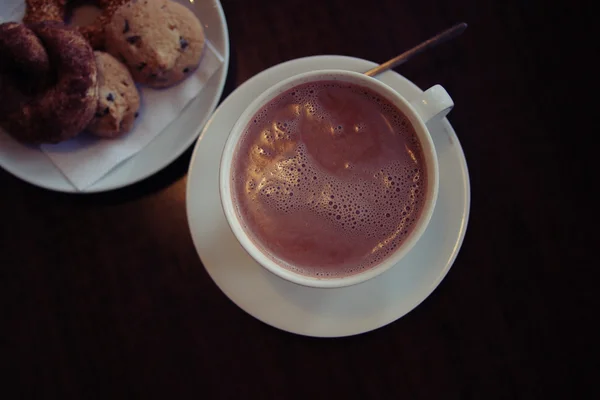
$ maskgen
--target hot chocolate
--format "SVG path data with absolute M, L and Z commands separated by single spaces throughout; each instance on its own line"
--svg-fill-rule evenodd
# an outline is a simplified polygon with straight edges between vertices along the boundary
M 246 232 L 256 245 L 283 267 L 305 275 L 319 277 L 341 277 L 359 273 L 378 264 L 402 244 L 411 231 L 423 208 L 426 194 L 426 167 L 419 140 L 408 118 L 389 101 L 370 89 L 353 84 L 336 81 L 319 81 L 297 86 L 281 94 L 262 107 L 246 128 L 235 151 L 231 177 L 232 190 L 238 214 Z

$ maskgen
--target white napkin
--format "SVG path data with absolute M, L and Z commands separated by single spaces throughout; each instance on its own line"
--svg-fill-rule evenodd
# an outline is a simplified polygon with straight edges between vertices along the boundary
M 138 87 L 141 98 L 141 105 L 135 125 L 131 132 L 116 139 L 99 139 L 84 133 L 73 139 L 54 145 L 42 145 L 41 149 L 73 185 L 77 190 L 83 190 L 97 181 L 120 163 L 134 155 L 147 145 L 175 119 L 176 119 L 190 101 L 196 97 L 213 74 L 219 69 L 223 62 L 223 58 L 209 41 L 207 41 L 199 68 L 183 82 L 173 87 L 165 89 L 152 89 L 144 87 Z M 20 3 L 5 21 L 20 21 L 24 13 L 24 3 Z

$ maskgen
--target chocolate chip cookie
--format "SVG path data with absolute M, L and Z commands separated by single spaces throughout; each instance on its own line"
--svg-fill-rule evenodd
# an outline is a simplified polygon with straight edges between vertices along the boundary
M 122 6 L 116 11 L 106 29 L 106 50 L 127 65 L 135 81 L 151 87 L 159 88 L 171 86 L 180 82 L 192 73 L 198 66 L 205 44 L 203 28 L 194 14 L 183 5 L 167 0 L 135 0 Z
M 98 102 L 95 114 L 87 130 L 95 135 L 106 138 L 114 138 L 130 131 L 138 114 L 140 103 L 140 96 L 127 67 L 110 55 L 104 52 L 96 51 L 94 53 L 98 70 Z

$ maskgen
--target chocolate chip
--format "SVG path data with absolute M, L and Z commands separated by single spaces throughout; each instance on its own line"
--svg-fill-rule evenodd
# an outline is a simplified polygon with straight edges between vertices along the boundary
M 187 40 L 180 36 L 179 41 L 181 49 L 185 49 L 190 44 L 187 41 Z
M 183 73 L 187 73 L 191 70 L 187 67 L 183 69 Z
M 123 34 L 128 33 L 130 29 L 128 20 L 126 18 L 125 20 L 124 28 L 123 30 Z
M 96 112 L 95 115 L 96 118 L 100 118 L 104 115 L 102 113 Z
M 141 71 L 146 67 L 147 63 L 143 62 L 141 63 L 137 66 L 137 70 L 140 71 Z
M 110 93 L 106 96 L 106 100 L 112 102 L 114 101 L 114 97 L 112 93 Z
M 110 108 L 106 107 L 103 112 L 104 112 L 104 115 L 107 115 L 109 113 L 109 109 Z
M 151 73 L 150 76 L 150 78 L 156 78 L 158 75 L 155 73 Z
M 126 38 L 127 42 L 131 44 L 135 44 L 139 42 L 141 40 L 141 36 L 137 35 L 133 36 L 131 36 Z
M 137 118 L 139 116 L 139 112 L 135 112 L 134 114 L 134 118 Z

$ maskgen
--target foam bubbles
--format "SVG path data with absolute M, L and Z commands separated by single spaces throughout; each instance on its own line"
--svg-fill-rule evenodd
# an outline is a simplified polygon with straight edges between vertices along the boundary
M 238 211 L 255 241 L 286 267 L 306 275 L 321 277 L 356 274 L 380 262 L 401 245 L 411 231 L 423 203 L 426 183 L 419 143 L 412 128 L 405 117 L 389 102 L 367 89 L 332 81 L 301 85 L 279 96 L 255 115 L 236 150 L 236 163 L 233 170 L 232 183 L 239 207 Z M 342 121 L 331 105 L 332 99 L 342 90 L 350 91 L 359 99 L 369 99 L 369 103 L 379 110 L 391 132 L 380 147 L 373 147 L 373 151 L 380 155 L 364 162 L 362 153 L 326 167 L 316 156 L 331 155 L 332 151 L 345 152 L 344 141 L 350 142 L 359 135 L 373 135 L 373 121 L 367 120 Z M 327 126 L 335 147 L 327 148 L 317 141 L 309 142 L 303 134 L 309 129 L 323 129 L 327 134 Z M 398 143 L 407 145 L 405 151 Z

